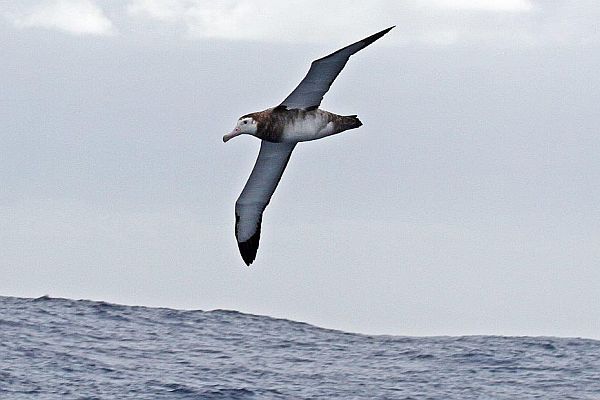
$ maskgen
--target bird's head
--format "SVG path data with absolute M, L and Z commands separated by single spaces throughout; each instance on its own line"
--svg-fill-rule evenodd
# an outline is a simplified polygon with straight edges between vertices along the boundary
M 237 122 L 236 127 L 230 133 L 223 136 L 223 141 L 226 142 L 234 137 L 242 134 L 246 134 L 255 135 L 257 131 L 257 122 L 254 118 L 247 116 L 240 118 Z

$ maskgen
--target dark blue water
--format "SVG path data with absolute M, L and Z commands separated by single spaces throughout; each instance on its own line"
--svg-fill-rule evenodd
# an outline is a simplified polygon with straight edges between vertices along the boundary
M 302 399 L 316 398 L 373 399 L 600 399 L 600 341 L 566 338 L 474 336 L 466 337 L 410 337 L 370 336 L 323 329 L 302 323 L 229 311 L 181 311 L 169 309 L 125 306 L 97 302 L 47 298 L 31 299 L 0 297 L 0 399 L 68 399 L 72 398 L 125 399 Z

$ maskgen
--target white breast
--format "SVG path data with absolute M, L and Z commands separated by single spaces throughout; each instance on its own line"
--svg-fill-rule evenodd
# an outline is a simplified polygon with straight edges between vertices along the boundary
M 313 112 L 307 113 L 300 117 L 291 120 L 284 128 L 282 136 L 283 141 L 288 142 L 310 141 L 330 135 L 334 133 L 334 127 L 332 122 L 329 122 L 329 119 L 326 113 L 320 110 L 316 110 Z

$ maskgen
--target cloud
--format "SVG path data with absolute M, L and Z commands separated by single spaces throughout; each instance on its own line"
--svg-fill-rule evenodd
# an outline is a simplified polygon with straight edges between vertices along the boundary
M 303 42 L 319 42 L 326 38 L 347 38 L 348 21 L 354 21 L 353 28 L 367 31 L 381 29 L 381 19 L 379 15 L 381 1 L 365 4 L 355 1 L 347 5 L 339 1 L 323 2 L 308 0 L 301 3 L 295 2 L 281 2 L 269 0 L 235 0 L 214 2 L 198 0 L 131 0 L 126 8 L 128 15 L 135 19 L 151 22 L 174 23 L 184 26 L 188 38 L 218 38 L 234 40 L 269 41 L 297 42 L 300 37 Z M 384 22 L 385 27 L 393 25 L 391 18 L 389 22 Z
M 580 0 L 575 7 L 568 1 L 537 2 L 533 0 L 407 0 L 400 2 L 393 0 L 374 0 L 367 2 L 355 0 L 302 0 L 279 1 L 271 0 L 150 0 L 104 1 L 100 9 L 98 0 L 25 0 L 0 4 L 0 10 L 15 26 L 58 29 L 75 34 L 106 35 L 116 33 L 116 26 L 123 35 L 134 36 L 138 39 L 148 38 L 152 40 L 209 39 L 264 42 L 346 44 L 348 38 L 359 38 L 364 34 L 372 33 L 392 25 L 398 26 L 379 46 L 429 46 L 434 47 L 474 45 L 513 47 L 568 45 L 588 45 L 600 42 L 600 37 L 596 25 L 600 14 L 594 0 Z M 107 17 L 103 11 L 109 12 L 111 19 Z M 9 16 L 6 9 L 12 9 Z
M 134 0 L 129 3 L 126 8 L 128 14 L 135 17 L 146 18 L 161 21 L 175 21 L 181 19 L 185 14 L 187 7 L 186 2 L 178 0 Z
M 78 35 L 110 35 L 115 33 L 115 29 L 111 21 L 96 4 L 88 0 L 52 0 L 50 1 L 42 1 L 24 10 L 18 10 L 12 14 L 12 19 L 15 26 L 23 28 L 37 28 L 55 29 Z
M 523 12 L 530 11 L 534 6 L 527 0 L 419 0 L 418 3 L 427 6 L 431 6 L 448 9 L 459 10 L 475 10 L 495 12 Z
M 501 42 L 507 40 L 506 31 L 512 32 L 508 36 L 512 42 L 532 42 L 527 24 L 513 19 L 530 13 L 534 8 L 530 0 L 409 0 L 402 2 L 387 0 L 374 0 L 369 2 L 333 0 L 327 1 L 312 0 L 284 2 L 269 0 L 233 0 L 214 2 L 199 0 L 130 0 L 126 8 L 128 16 L 137 22 L 156 23 L 182 27 L 187 37 L 192 39 L 215 38 L 231 40 L 292 42 L 311 42 L 316 43 L 338 41 L 342 44 L 349 38 L 349 29 L 353 32 L 371 33 L 392 25 L 398 25 L 393 35 L 387 38 L 386 44 L 445 46 L 475 42 Z

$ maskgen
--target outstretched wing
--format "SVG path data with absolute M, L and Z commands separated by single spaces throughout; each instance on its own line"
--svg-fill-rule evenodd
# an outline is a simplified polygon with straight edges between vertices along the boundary
M 270 199 L 278 184 L 296 143 L 276 143 L 263 140 L 257 160 L 246 184 L 235 205 L 236 224 L 235 233 L 241 255 L 246 265 L 250 265 L 255 259 L 259 243 L 263 211 L 269 203 Z
M 395 27 L 391 27 L 348 46 L 347 46 L 329 55 L 312 62 L 311 66 L 306 76 L 284 101 L 279 105 L 288 109 L 300 109 L 309 110 L 318 108 L 323 97 L 346 64 L 350 56 L 361 50 L 380 38 Z

